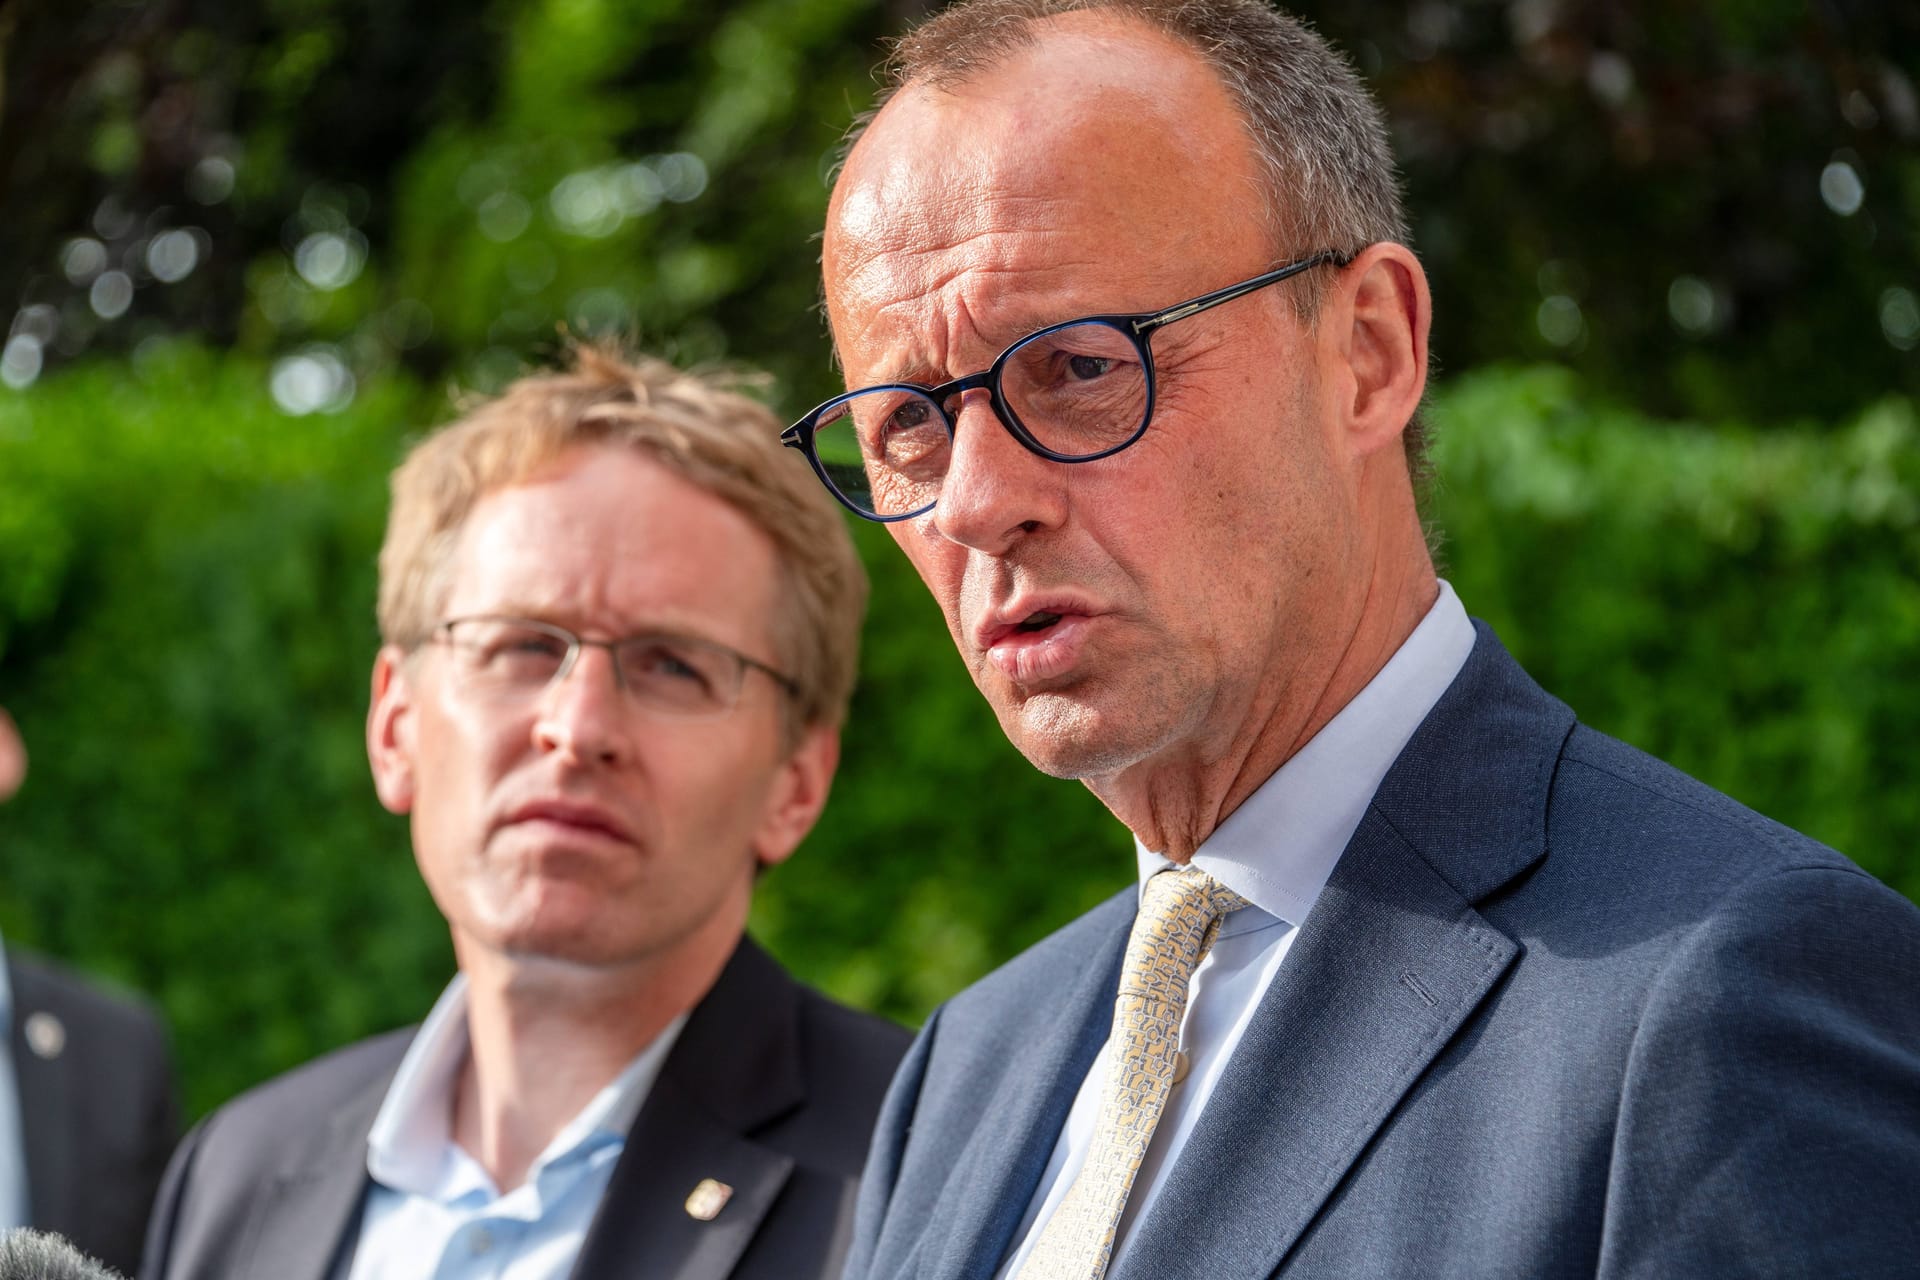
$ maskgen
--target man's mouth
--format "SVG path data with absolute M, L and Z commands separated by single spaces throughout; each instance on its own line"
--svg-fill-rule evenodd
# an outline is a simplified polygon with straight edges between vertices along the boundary
M 1048 684 L 1070 674 L 1079 665 L 1093 617 L 1083 613 L 1036 609 L 986 638 L 986 657 L 997 669 L 1020 685 Z

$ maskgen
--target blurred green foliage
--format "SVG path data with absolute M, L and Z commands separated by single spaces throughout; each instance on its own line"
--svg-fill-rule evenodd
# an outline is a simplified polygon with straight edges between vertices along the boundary
M 882 40 L 936 6 L 932 0 L 487 0 L 80 0 L 27 3 L 0 7 L 0 295 L 48 368 L 91 350 L 129 351 L 158 334 L 189 331 L 269 357 L 322 342 L 362 380 L 400 362 L 421 379 L 491 387 L 552 346 L 556 322 L 587 332 L 628 328 L 686 358 L 732 355 L 772 369 L 795 405 L 833 390 L 815 303 L 814 241 L 837 138 L 870 97 Z M 1445 369 L 1515 358 L 1568 363 L 1591 387 L 1666 416 L 1837 423 L 1881 391 L 1920 392 L 1920 5 L 1624 0 L 1302 0 L 1294 6 L 1352 56 L 1386 106 L 1437 308 L 1436 353 Z
M 421 1016 L 452 966 L 444 929 L 412 866 L 405 824 L 378 808 L 366 773 L 361 726 L 372 651 L 373 558 L 385 509 L 385 474 L 409 435 L 450 414 L 444 398 L 397 374 L 365 385 L 347 411 L 293 419 L 273 406 L 259 361 L 175 343 L 129 363 L 87 362 L 0 400 L 0 698 L 14 710 L 34 756 L 27 787 L 0 815 L 0 931 L 157 994 L 173 1022 L 196 1111 L 331 1045 Z M 1911 401 L 1887 399 L 1849 421 L 1782 433 L 1673 425 L 1601 405 L 1563 369 L 1527 367 L 1463 375 L 1434 399 L 1440 481 L 1434 511 L 1448 531 L 1449 577 L 1538 677 L 1593 722 L 1843 849 L 1911 895 L 1920 895 L 1920 793 L 1901 781 L 1920 702 L 1920 433 Z M 798 858 L 763 882 L 753 927 L 795 969 L 845 998 L 909 1019 L 1128 880 L 1130 839 L 1082 787 L 1042 777 L 1015 754 L 965 675 L 934 605 L 881 530 L 857 531 L 875 581 L 862 674 L 832 804 Z

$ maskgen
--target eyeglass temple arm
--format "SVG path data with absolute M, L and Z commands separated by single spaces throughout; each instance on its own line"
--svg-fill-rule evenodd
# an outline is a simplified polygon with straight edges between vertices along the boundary
M 1225 303 L 1323 264 L 1334 263 L 1344 267 L 1351 261 L 1351 256 L 1329 250 L 1184 302 L 1162 311 L 1133 321 L 1131 327 L 1136 335 L 1143 336 L 1158 328 Z

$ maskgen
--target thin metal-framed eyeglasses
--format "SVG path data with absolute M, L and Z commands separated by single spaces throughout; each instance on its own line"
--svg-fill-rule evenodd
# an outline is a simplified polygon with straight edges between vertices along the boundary
M 663 715 L 689 719 L 723 717 L 738 704 L 748 669 L 764 673 L 790 697 L 799 696 L 798 682 L 776 668 L 710 639 L 667 632 L 645 632 L 605 641 L 585 639 L 563 627 L 539 620 L 480 614 L 444 620 L 435 627 L 429 640 L 448 651 L 452 676 L 461 691 L 492 702 L 527 701 L 567 678 L 585 647 L 606 649 L 611 657 L 616 685 L 636 704 Z
M 871 521 L 892 522 L 921 515 L 935 506 L 949 462 L 958 406 L 967 390 L 986 388 L 1001 425 L 1030 452 L 1056 462 L 1089 462 L 1125 450 L 1143 436 L 1152 419 L 1156 384 L 1150 338 L 1157 330 L 1325 264 L 1347 265 L 1352 255 L 1323 251 L 1155 312 L 1084 317 L 1047 326 L 1013 342 L 985 370 L 934 386 L 903 382 L 862 387 L 827 400 L 781 433 L 781 443 L 802 451 L 823 483 L 850 511 Z

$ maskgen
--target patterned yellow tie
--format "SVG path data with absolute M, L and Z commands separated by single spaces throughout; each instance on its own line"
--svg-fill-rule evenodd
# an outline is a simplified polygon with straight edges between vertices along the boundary
M 1125 955 L 1108 1054 L 1108 1069 L 1091 1146 L 1083 1165 L 1018 1273 L 1017 1280 L 1101 1280 L 1111 1259 L 1117 1224 L 1174 1082 L 1179 1034 L 1191 974 L 1213 944 L 1222 915 L 1246 905 L 1243 899 L 1202 872 L 1189 868 L 1167 869 L 1149 878 Z

